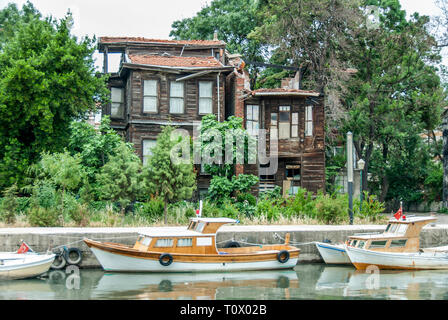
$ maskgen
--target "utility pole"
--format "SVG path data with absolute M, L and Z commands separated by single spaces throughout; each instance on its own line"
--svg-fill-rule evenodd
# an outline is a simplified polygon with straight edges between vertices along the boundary
M 347 172 L 348 189 L 349 203 L 349 209 L 350 225 L 354 224 L 353 223 L 353 135 L 350 131 L 347 134 Z

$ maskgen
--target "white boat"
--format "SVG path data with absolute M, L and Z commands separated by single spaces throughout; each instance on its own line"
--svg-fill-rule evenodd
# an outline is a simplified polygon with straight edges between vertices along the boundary
M 346 246 L 347 254 L 355 267 L 362 270 L 371 265 L 377 266 L 380 269 L 397 269 L 414 270 L 437 269 L 448 269 L 448 253 L 440 252 L 424 252 L 423 250 L 418 252 L 385 252 L 375 251 Z
M 335 244 L 319 242 L 314 242 L 322 258 L 326 264 L 352 264 L 346 252 L 345 247 L 343 243 Z
M 140 234 L 133 247 L 115 243 L 104 243 L 87 239 L 83 239 L 100 263 L 105 271 L 152 272 L 163 272 L 236 271 L 282 269 L 292 269 L 297 263 L 300 249 L 289 245 L 289 234 L 287 234 L 285 243 L 281 244 L 220 248 L 216 248 L 216 232 L 222 225 L 230 223 L 238 223 L 237 220 L 226 218 L 192 218 L 188 227 L 183 230 L 154 232 L 147 234 Z
M 55 258 L 56 254 L 40 254 L 32 252 L 24 253 L 17 253 L 5 252 L 0 254 L 0 279 L 2 280 L 31 278 L 38 276 L 48 271 Z

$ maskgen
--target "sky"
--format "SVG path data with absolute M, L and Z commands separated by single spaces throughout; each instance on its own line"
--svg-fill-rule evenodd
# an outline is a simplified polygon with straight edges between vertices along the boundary
M 136 36 L 160 39 L 170 39 L 169 34 L 171 30 L 171 25 L 174 21 L 193 16 L 205 6 L 211 2 L 211 0 L 94 0 L 31 0 L 34 6 L 45 16 L 51 15 L 56 18 L 62 18 L 70 10 L 73 14 L 75 23 L 72 32 L 77 36 L 90 36 Z M 418 12 L 423 15 L 437 15 L 439 11 L 435 4 L 435 0 L 399 0 L 408 15 L 414 12 Z M 11 2 L 17 3 L 20 8 L 27 0 L 0 0 L 0 10 Z M 96 53 L 96 64 L 99 69 L 102 65 L 102 58 Z M 113 68 L 113 60 L 110 67 Z

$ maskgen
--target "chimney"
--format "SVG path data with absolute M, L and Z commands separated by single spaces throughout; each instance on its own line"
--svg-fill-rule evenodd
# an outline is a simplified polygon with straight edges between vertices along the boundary
M 213 39 L 214 41 L 218 41 L 218 32 L 215 31 L 214 34 L 214 38 Z

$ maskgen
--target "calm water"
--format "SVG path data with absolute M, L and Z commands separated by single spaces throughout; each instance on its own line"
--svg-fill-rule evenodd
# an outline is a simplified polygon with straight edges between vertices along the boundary
M 375 299 L 448 300 L 448 272 L 444 271 L 381 271 L 379 275 L 357 271 L 352 267 L 327 266 L 320 264 L 300 264 L 294 270 L 280 271 L 219 273 L 147 274 L 107 273 L 100 270 L 78 270 L 52 271 L 45 278 L 37 279 L 6 281 L 0 282 L 0 300 L 17 300 L 30 299 L 49 300 L 64 299 L 71 300 L 138 299 L 186 299 L 190 300 L 203 299 L 209 300 L 232 299 L 280 300 L 285 299 Z

